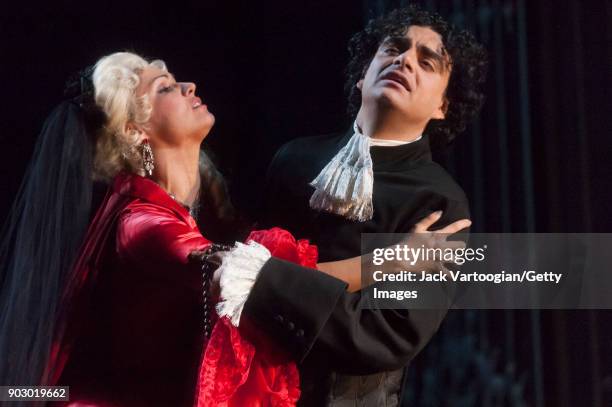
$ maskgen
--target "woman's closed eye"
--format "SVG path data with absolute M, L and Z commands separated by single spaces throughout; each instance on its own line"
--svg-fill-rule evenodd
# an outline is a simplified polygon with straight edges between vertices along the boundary
M 178 87 L 178 84 L 176 83 L 170 85 L 161 87 L 158 91 L 158 93 L 167 93 L 171 92 Z

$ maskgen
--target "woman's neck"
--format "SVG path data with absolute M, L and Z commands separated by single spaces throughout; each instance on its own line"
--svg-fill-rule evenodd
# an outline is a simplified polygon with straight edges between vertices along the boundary
M 176 200 L 191 207 L 197 199 L 200 188 L 199 157 L 200 151 L 199 146 L 187 148 L 165 147 L 154 148 L 154 153 L 155 167 L 152 178 Z

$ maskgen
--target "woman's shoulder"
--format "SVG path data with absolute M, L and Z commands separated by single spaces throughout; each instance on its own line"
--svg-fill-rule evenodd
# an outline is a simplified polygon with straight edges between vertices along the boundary
M 124 207 L 120 213 L 120 217 L 125 220 L 145 220 L 148 218 L 163 218 L 167 220 L 175 220 L 179 222 L 184 222 L 181 216 L 174 210 L 158 203 L 152 202 L 142 199 L 136 198 Z
M 119 252 L 133 254 L 141 254 L 167 260 L 175 259 L 186 263 L 188 252 L 201 249 L 211 243 L 203 237 L 192 218 L 190 222 L 170 208 L 152 202 L 136 199 L 126 206 L 119 214 L 116 236 L 117 240 L 117 248 Z
M 182 224 L 187 225 L 184 219 L 175 211 L 162 205 L 140 199 L 134 199 L 121 210 L 118 215 L 118 228 L 130 228 L 134 227 L 143 228 L 155 228 L 165 224 Z

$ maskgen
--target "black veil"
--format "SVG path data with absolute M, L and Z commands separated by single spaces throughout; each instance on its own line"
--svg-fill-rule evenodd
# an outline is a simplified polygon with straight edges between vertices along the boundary
M 93 135 L 102 122 L 103 115 L 93 104 L 92 68 L 88 68 L 68 83 L 67 92 L 71 98 L 57 106 L 47 118 L 39 135 L 33 156 L 3 230 L 0 253 L 0 385 L 38 385 L 44 382 L 43 374 L 48 359 L 62 291 L 86 230 L 90 215 L 92 191 Z

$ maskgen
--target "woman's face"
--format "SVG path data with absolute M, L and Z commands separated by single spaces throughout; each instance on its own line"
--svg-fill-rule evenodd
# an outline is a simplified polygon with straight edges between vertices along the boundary
M 155 145 L 178 146 L 191 142 L 200 143 L 208 134 L 214 123 L 215 117 L 208 111 L 207 107 L 195 93 L 196 87 L 194 83 L 176 82 L 175 78 L 170 73 L 155 67 L 147 67 L 139 74 L 140 82 L 136 90 L 137 97 L 147 94 L 152 107 L 151 115 L 148 122 L 140 127 Z

